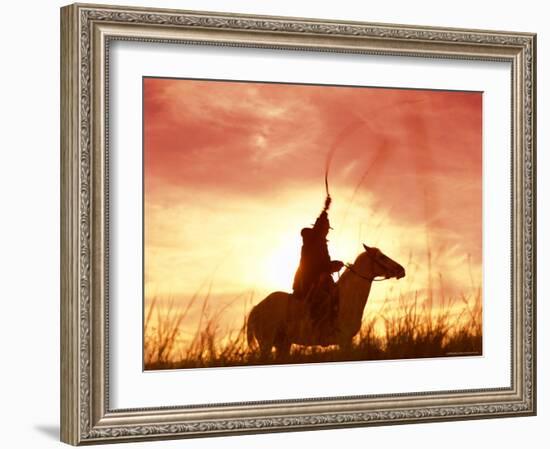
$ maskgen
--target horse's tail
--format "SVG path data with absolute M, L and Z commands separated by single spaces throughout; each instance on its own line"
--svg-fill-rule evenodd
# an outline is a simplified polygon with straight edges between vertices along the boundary
M 255 345 L 255 342 L 257 342 L 255 335 L 255 325 L 256 307 L 253 307 L 251 311 L 248 316 L 247 323 L 247 342 L 250 349 L 254 349 Z

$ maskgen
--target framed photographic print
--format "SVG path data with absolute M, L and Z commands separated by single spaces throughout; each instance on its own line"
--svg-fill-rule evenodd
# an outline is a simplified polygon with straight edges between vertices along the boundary
M 535 127 L 536 35 L 527 33 L 457 29 L 76 4 L 61 9 L 61 126 L 62 218 L 61 439 L 69 444 L 80 444 L 531 415 L 536 413 Z

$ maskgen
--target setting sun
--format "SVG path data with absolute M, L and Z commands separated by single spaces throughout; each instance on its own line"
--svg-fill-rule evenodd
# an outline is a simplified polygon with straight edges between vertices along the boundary
M 292 282 L 300 256 L 300 248 L 292 245 L 296 239 L 294 238 L 287 238 L 285 244 L 273 249 L 273 251 L 266 256 L 265 260 L 260 264 L 261 268 L 262 278 L 258 280 L 267 287 L 274 290 L 292 291 Z

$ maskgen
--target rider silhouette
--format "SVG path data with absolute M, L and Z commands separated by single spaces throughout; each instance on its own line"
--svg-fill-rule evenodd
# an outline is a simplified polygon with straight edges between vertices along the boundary
M 327 196 L 324 208 L 312 228 L 303 228 L 301 232 L 303 243 L 301 251 L 301 256 L 299 265 L 294 277 L 293 288 L 294 295 L 298 298 L 303 298 L 311 304 L 312 317 L 319 316 L 322 308 L 321 303 L 327 303 L 331 296 L 334 284 L 331 274 L 337 272 L 343 267 L 343 263 L 337 260 L 331 261 L 327 244 L 327 237 L 330 227 L 328 216 L 328 211 L 331 201 L 330 196 Z

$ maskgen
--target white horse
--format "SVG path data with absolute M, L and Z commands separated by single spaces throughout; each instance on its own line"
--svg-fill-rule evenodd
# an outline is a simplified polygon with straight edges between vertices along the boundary
M 338 345 L 345 348 L 351 346 L 352 339 L 360 329 L 363 314 L 373 281 L 394 278 L 399 279 L 405 276 L 405 269 L 399 264 L 385 255 L 378 249 L 363 245 L 365 251 L 359 255 L 352 265 L 349 264 L 336 284 L 338 291 L 338 311 L 334 322 L 317 325 L 312 321 L 306 301 L 295 298 L 292 294 L 279 291 L 272 293 L 252 308 L 247 320 L 247 338 L 249 347 L 254 348 L 257 342 L 263 358 L 270 355 L 274 346 L 278 358 L 288 355 L 292 344 L 308 346 L 321 345 L 319 346 Z

